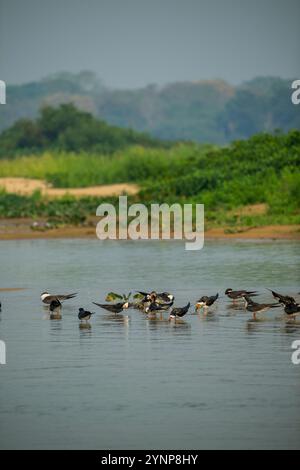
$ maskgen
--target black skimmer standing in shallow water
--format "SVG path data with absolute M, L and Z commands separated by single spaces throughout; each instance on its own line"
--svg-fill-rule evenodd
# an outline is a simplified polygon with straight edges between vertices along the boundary
M 261 304 L 257 303 L 252 300 L 249 296 L 245 295 L 244 297 L 243 295 L 245 302 L 245 306 L 247 310 L 253 314 L 253 319 L 256 320 L 257 318 L 257 314 L 268 310 L 271 308 L 277 308 L 281 306 L 277 303 L 275 303 L 269 304 L 271 303 Z
M 284 295 L 277 293 L 274 291 L 270 289 L 269 289 L 275 299 L 279 301 L 278 302 L 284 305 L 291 304 L 296 304 L 296 300 L 292 297 L 290 296 Z
M 185 307 L 181 307 L 173 308 L 171 311 L 169 318 L 170 320 L 174 319 L 176 323 L 176 319 L 178 318 L 182 318 L 188 311 L 190 307 L 190 301 Z
M 287 295 L 283 295 L 271 290 L 269 291 L 271 291 L 274 298 L 278 300 L 278 302 L 282 305 L 284 305 L 284 310 L 287 316 L 291 318 L 296 319 L 296 315 L 300 312 L 300 306 L 293 297 Z
M 196 303 L 196 310 L 197 310 L 203 307 L 205 309 L 213 305 L 216 300 L 217 300 L 219 296 L 218 292 L 215 296 L 202 296 Z
M 124 309 L 128 309 L 129 307 L 129 303 L 127 302 L 121 302 L 114 304 L 101 304 L 94 302 L 92 303 L 110 312 L 117 314 L 117 313 L 121 313 Z
M 225 290 L 225 295 L 227 295 L 230 299 L 234 301 L 236 300 L 243 299 L 245 295 L 248 296 L 254 296 L 258 295 L 256 293 L 257 291 L 238 290 L 234 290 L 231 288 L 229 288 Z
M 78 319 L 81 321 L 85 320 L 87 322 L 91 317 L 91 316 L 95 314 L 95 312 L 86 311 L 83 307 L 79 308 Z
M 62 301 L 74 298 L 77 294 L 77 293 L 68 294 L 62 295 L 63 294 L 53 295 L 50 294 L 46 291 L 41 294 L 41 299 L 43 303 L 47 304 L 51 304 L 51 302 L 57 300 Z

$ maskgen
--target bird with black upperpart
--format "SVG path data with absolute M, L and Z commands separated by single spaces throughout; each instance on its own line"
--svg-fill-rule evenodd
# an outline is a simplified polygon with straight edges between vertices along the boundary
M 296 300 L 292 297 L 287 295 L 283 295 L 276 292 L 270 289 L 268 289 L 272 294 L 275 299 L 279 301 L 278 302 L 284 305 L 291 304 L 296 304 Z
M 291 302 L 285 304 L 284 311 L 288 317 L 293 318 L 295 321 L 297 313 L 300 313 L 300 305 L 296 303 Z
M 205 309 L 213 305 L 218 298 L 219 296 L 218 292 L 215 296 L 203 296 L 197 301 L 195 305 L 196 309 L 197 310 L 203 307 Z
M 80 309 L 79 307 L 78 319 L 81 321 L 85 320 L 87 323 L 89 319 L 90 321 L 91 316 L 95 314 L 95 312 L 92 312 L 88 311 L 81 307 Z
M 225 295 L 227 295 L 232 301 L 243 299 L 243 298 L 245 295 L 250 296 L 255 296 L 257 295 L 257 291 L 238 290 L 234 290 L 231 288 L 227 288 L 225 291 Z
M 150 305 L 145 308 L 145 311 L 146 313 L 160 311 L 165 311 L 169 309 L 173 304 L 173 302 L 165 304 L 154 302 L 153 301 Z
M 268 303 L 260 304 L 253 301 L 249 296 L 245 295 L 243 297 L 245 301 L 245 306 L 247 310 L 253 314 L 253 319 L 257 321 L 257 314 L 268 310 L 271 308 L 276 308 L 281 307 L 281 305 L 277 303 Z
M 177 318 L 182 318 L 188 311 L 190 307 L 190 301 L 186 306 L 182 307 L 177 307 L 172 309 L 170 313 L 169 320 L 175 320 L 176 323 Z
M 101 308 L 113 313 L 118 314 L 116 313 L 121 313 L 124 309 L 128 309 L 129 307 L 129 302 L 121 302 L 114 304 L 102 304 L 94 302 L 93 303 Z

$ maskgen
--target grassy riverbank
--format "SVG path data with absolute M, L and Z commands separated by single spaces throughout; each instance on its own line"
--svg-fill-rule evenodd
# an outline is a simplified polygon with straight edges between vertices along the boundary
M 148 206 L 152 203 L 203 203 L 205 207 L 205 220 L 208 228 L 222 227 L 231 232 L 239 232 L 245 227 L 300 224 L 300 175 L 298 170 L 300 163 L 300 132 L 295 130 L 285 134 L 259 134 L 247 140 L 237 141 L 226 147 L 219 147 L 186 142 L 169 144 L 157 141 L 147 140 L 145 136 L 134 135 L 137 145 L 131 146 L 128 132 L 123 135 L 122 145 L 118 142 L 116 129 L 106 128 L 104 124 L 98 123 L 95 128 L 104 132 L 105 137 L 114 140 L 109 152 L 94 151 L 99 134 L 93 132 L 90 150 L 80 148 L 75 151 L 60 150 L 61 141 L 66 147 L 67 135 L 60 125 L 53 149 L 20 154 L 20 137 L 15 128 L 6 135 L 19 150 L 16 154 L 0 158 L 0 178 L 13 177 L 34 178 L 39 180 L 47 187 L 58 188 L 56 197 L 73 188 L 85 188 L 84 194 L 73 191 L 77 197 L 66 195 L 52 199 L 51 193 L 36 191 L 23 194 L 12 194 L 2 189 L 0 193 L 0 218 L 45 218 L 51 225 L 68 224 L 84 224 L 89 217 L 94 216 L 97 206 L 103 202 L 117 203 L 117 193 L 110 194 L 106 187 L 95 190 L 96 185 L 122 184 L 124 188 L 132 186 L 128 203 L 141 202 Z M 43 122 L 42 136 L 49 135 L 48 123 Z M 78 119 L 85 121 L 90 118 L 79 115 Z M 72 140 L 77 134 L 72 133 Z

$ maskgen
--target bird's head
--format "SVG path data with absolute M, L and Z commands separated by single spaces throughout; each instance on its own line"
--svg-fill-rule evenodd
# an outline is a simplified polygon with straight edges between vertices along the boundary
M 154 291 L 152 291 L 149 295 L 150 299 L 148 300 L 154 301 L 157 297 L 157 293 Z
M 204 296 L 202 297 L 197 301 L 195 305 L 196 309 L 199 309 L 205 305 L 207 298 L 208 297 Z
M 228 288 L 225 290 L 225 294 L 227 294 L 233 291 L 233 289 L 232 288 Z

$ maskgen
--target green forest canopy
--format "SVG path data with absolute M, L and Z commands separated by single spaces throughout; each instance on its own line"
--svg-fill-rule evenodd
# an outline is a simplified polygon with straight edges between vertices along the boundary
M 41 109 L 40 115 L 36 120 L 24 119 L 19 120 L 8 129 L 3 131 L 0 137 L 0 158 L 9 158 L 21 154 L 35 153 L 43 151 L 47 149 L 74 152 L 78 152 L 83 150 L 104 153 L 111 153 L 129 146 L 136 145 L 155 147 L 164 145 L 159 141 L 144 133 L 137 132 L 130 129 L 124 129 L 109 125 L 105 122 L 96 118 L 89 113 L 79 110 L 72 104 L 64 104 L 59 107 L 45 107 Z

